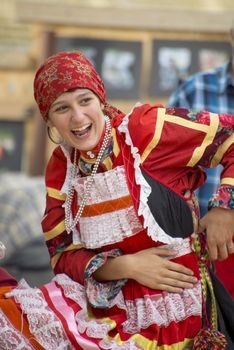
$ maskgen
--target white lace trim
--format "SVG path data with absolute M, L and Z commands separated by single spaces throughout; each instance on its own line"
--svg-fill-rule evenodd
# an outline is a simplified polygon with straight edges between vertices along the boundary
M 86 292 L 84 286 L 74 281 L 68 276 L 65 274 L 58 274 L 51 280 L 56 282 L 63 289 L 64 295 L 74 301 L 83 309 L 87 310 L 87 305 Z
M 70 182 L 72 177 L 73 165 L 70 158 L 71 148 L 67 145 L 65 144 L 61 146 L 61 148 L 67 160 L 67 164 L 66 175 L 63 185 L 60 191 L 61 194 L 65 194 L 68 195 L 69 188 Z M 74 228 L 72 233 L 73 237 L 73 243 L 74 245 L 79 244 L 81 243 L 80 238 L 80 236 L 78 230 L 75 228 Z M 63 205 L 65 212 L 65 214 L 68 213 L 70 208 L 68 207 L 68 203 L 65 201 Z M 72 214 L 70 214 L 70 219 L 71 223 L 73 219 L 72 217 Z
M 180 322 L 191 316 L 201 316 L 202 312 L 202 305 L 201 284 L 199 281 L 193 288 L 184 290 L 182 294 L 161 292 L 163 293 L 156 295 L 145 295 L 144 297 L 133 300 L 124 300 L 122 290 L 117 295 L 111 302 L 110 308 L 116 306 L 126 311 L 127 319 L 123 324 L 124 332 L 132 334 L 139 333 L 142 329 L 146 329 L 153 324 L 166 327 L 172 322 Z M 84 297 L 85 302 L 80 302 L 80 298 L 77 295 L 78 291 L 85 288 L 73 281 L 68 277 L 64 275 L 58 276 L 55 277 L 56 282 L 60 284 L 64 290 L 65 295 L 79 304 L 83 309 L 76 314 L 76 319 L 78 327 L 78 331 L 82 333 L 86 332 L 88 336 L 95 338 L 103 338 L 104 344 L 107 333 L 110 329 L 110 325 L 102 321 L 94 320 L 90 320 L 86 305 L 86 297 Z M 81 295 L 84 295 L 83 290 Z M 111 348 L 110 346 L 105 349 Z
M 67 337 L 60 320 L 49 307 L 43 296 L 42 292 L 37 288 L 31 288 L 23 279 L 19 283 L 18 287 L 6 294 L 7 297 L 14 297 L 15 301 L 20 304 L 23 313 L 27 315 L 29 326 L 30 331 L 34 336 L 38 342 L 40 344 L 47 350 L 72 350 L 74 349 Z
M 0 350 L 34 350 L 36 349 L 32 346 L 31 346 L 28 340 L 21 332 L 17 330 L 2 311 L 0 308 Z
M 140 332 L 141 329 L 147 329 L 151 324 L 156 324 L 160 327 L 162 326 L 167 327 L 172 322 L 180 322 L 191 316 L 201 316 L 202 312 L 202 305 L 201 284 L 198 282 L 194 288 L 184 290 L 182 294 L 174 293 L 168 293 L 164 292 L 158 296 L 147 296 L 131 301 L 126 301 L 128 319 L 124 322 L 123 327 L 124 331 L 128 333 L 133 334 Z
M 131 339 L 128 340 L 123 342 L 122 344 L 118 344 L 115 339 L 109 340 L 111 339 L 105 339 L 101 341 L 100 340 L 99 344 L 103 349 L 120 350 L 143 350 L 145 349 L 141 347 L 136 344 L 135 340 Z
M 101 247 L 110 244 L 122 241 L 125 238 L 134 235 L 142 230 L 142 226 L 137 216 L 133 205 L 124 209 L 116 210 L 99 215 L 87 217 L 80 217 L 80 231 L 81 241 L 87 248 L 92 249 Z M 117 199 L 121 200 L 121 198 L 129 195 L 129 191 L 126 178 L 124 165 L 103 173 L 99 173 L 94 176 L 94 184 L 87 203 L 89 205 L 100 203 L 104 203 L 108 201 Z M 78 203 L 80 206 L 80 202 L 85 190 L 86 180 L 85 178 L 79 178 L 76 188 L 78 195 Z
M 129 191 L 126 178 L 124 165 L 122 165 L 110 170 L 100 173 L 95 174 L 93 181 L 93 185 L 86 203 L 86 205 L 90 205 L 104 202 L 122 198 L 122 197 L 129 196 Z M 78 205 L 80 205 L 86 189 L 86 185 L 88 177 L 81 177 L 77 179 L 77 183 L 74 187 L 79 195 L 78 200 Z
M 144 297 L 133 300 L 124 301 L 122 292 L 118 293 L 112 302 L 111 307 L 117 306 L 126 311 L 127 319 L 122 325 L 125 333 L 134 334 L 140 333 L 142 329 L 146 329 L 154 324 L 160 327 L 166 327 L 172 322 L 180 322 L 191 316 L 201 316 L 202 311 L 201 306 L 202 299 L 201 292 L 201 285 L 199 281 L 192 289 L 185 289 L 182 294 L 170 293 L 163 292 L 157 295 L 145 295 Z M 30 331 L 38 342 L 47 350 L 72 350 L 73 348 L 66 334 L 60 321 L 49 307 L 45 300 L 41 291 L 37 288 L 30 288 L 25 281 L 20 281 L 19 287 L 6 294 L 7 297 L 14 297 L 16 301 L 20 304 L 22 311 L 27 316 Z M 133 349 L 137 350 L 141 348 L 133 339 L 118 345 L 115 340 L 110 340 L 108 333 L 113 325 L 105 320 L 90 319 L 89 313 L 86 305 L 88 305 L 84 287 L 73 281 L 67 276 L 63 274 L 56 276 L 53 280 L 60 285 L 63 289 L 65 296 L 76 302 L 82 309 L 75 314 L 78 332 L 85 333 L 92 338 L 100 339 L 100 345 L 104 349 L 113 349 L 120 350 Z M 8 341 L 13 343 L 17 341 L 23 347 L 17 347 L 17 349 L 33 350 L 33 349 L 11 325 L 5 317 L 0 317 L 0 345 L 4 342 Z M 13 346 L 0 349 L 16 349 Z M 6 334 L 11 334 L 10 338 L 6 340 Z
M 67 160 L 67 164 L 66 175 L 63 185 L 60 192 L 62 194 L 68 194 L 69 187 L 70 181 L 72 174 L 73 165 L 70 158 L 70 151 L 71 153 L 70 147 L 66 145 L 65 145 L 60 146 L 60 147 L 64 154 Z
M 87 312 L 87 296 L 86 291 L 84 286 L 74 281 L 66 275 L 64 274 L 58 274 L 52 279 L 57 283 L 58 283 L 63 290 L 66 297 L 76 302 L 81 308 Z M 126 310 L 126 307 L 122 291 L 120 291 L 109 303 L 109 308 L 116 306 L 121 309 Z
M 192 252 L 193 250 L 191 245 L 190 238 L 186 238 L 181 241 L 175 241 L 174 243 L 161 246 L 162 248 L 171 249 L 178 253 L 174 256 L 173 255 L 173 259 L 178 257 L 183 256 Z
M 151 192 L 151 188 L 146 181 L 143 176 L 140 169 L 141 160 L 138 148 L 134 146 L 131 138 L 129 133 L 128 126 L 129 118 L 131 115 L 132 111 L 125 116 L 122 122 L 118 128 L 119 131 L 125 134 L 125 143 L 131 147 L 131 153 L 134 159 L 134 163 L 135 175 L 136 182 L 140 187 L 140 201 L 138 210 L 138 214 L 144 216 L 144 228 L 147 228 L 148 234 L 154 241 L 158 241 L 169 244 L 177 241 L 181 241 L 183 238 L 173 238 L 166 234 L 164 230 L 160 227 L 154 218 L 147 203 L 148 202 L 148 198 Z
M 126 208 L 118 210 L 114 210 L 106 213 L 80 218 L 80 234 L 79 232 L 80 241 L 87 249 L 95 249 L 110 244 L 122 241 L 125 238 L 134 235 L 142 230 L 142 225 L 137 216 L 133 205 Z M 103 173 L 99 173 L 94 176 L 94 183 L 87 202 L 87 205 L 91 205 L 100 203 L 104 203 L 109 201 L 123 198 L 124 197 L 129 196 L 129 191 L 126 178 L 124 165 Z M 85 191 L 85 187 L 88 179 L 79 177 L 75 188 L 78 193 L 78 205 L 80 205 Z M 106 204 L 110 206 L 111 202 Z
M 104 214 L 93 217 L 84 217 L 80 219 L 80 229 L 81 241 L 84 246 L 89 249 L 93 249 L 105 246 L 106 245 L 119 242 L 123 240 L 124 238 L 129 237 L 141 231 L 142 227 L 136 215 L 133 207 L 124 209 Z

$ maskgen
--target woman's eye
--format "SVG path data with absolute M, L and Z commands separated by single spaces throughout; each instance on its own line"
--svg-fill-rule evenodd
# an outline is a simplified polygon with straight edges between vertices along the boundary
M 56 112 L 62 112 L 66 110 L 67 108 L 67 106 L 60 106 L 56 108 L 55 111 Z
M 80 101 L 80 102 L 81 105 L 85 105 L 89 103 L 92 99 L 93 98 L 88 97 L 83 99 Z

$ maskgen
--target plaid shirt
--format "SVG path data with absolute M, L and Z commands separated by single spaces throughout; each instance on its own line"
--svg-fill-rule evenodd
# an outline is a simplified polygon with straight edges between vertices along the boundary
M 222 66 L 205 72 L 198 73 L 190 77 L 181 84 L 169 98 L 168 107 L 182 107 L 197 111 L 204 110 L 215 113 L 234 114 L 234 81 L 231 75 L 231 62 L 230 62 Z M 201 210 L 201 215 L 205 214 L 207 210 L 207 204 L 209 199 L 219 185 L 221 166 L 215 168 L 206 170 L 207 178 L 206 182 L 197 192 Z

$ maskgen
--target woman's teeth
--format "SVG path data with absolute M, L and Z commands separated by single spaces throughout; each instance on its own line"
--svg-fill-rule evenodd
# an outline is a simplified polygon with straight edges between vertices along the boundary
M 72 130 L 73 134 L 75 134 L 77 136 L 82 136 L 84 135 L 91 129 L 91 125 L 86 126 L 81 128 L 75 129 Z

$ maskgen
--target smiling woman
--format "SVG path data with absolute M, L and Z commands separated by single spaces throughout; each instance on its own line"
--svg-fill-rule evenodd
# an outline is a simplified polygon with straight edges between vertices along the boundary
M 72 91 L 66 92 L 59 96 L 51 106 L 49 113 L 48 126 L 55 127 L 63 138 L 65 142 L 75 148 L 77 148 L 81 151 L 85 151 L 92 150 L 98 143 L 104 130 L 104 121 L 103 106 L 100 102 L 99 98 L 91 91 L 86 89 L 77 89 Z
M 233 136 L 234 128 L 232 115 L 214 115 L 204 111 L 196 113 L 183 109 L 167 109 L 160 105 L 138 104 L 126 115 L 107 103 L 102 80 L 84 55 L 79 52 L 61 52 L 47 59 L 36 73 L 34 85 L 35 97 L 42 115 L 48 125 L 56 128 L 64 141 L 54 151 L 49 161 L 46 171 L 47 203 L 42 225 L 55 276 L 51 283 L 34 290 L 22 282 L 4 295 L 25 314 L 33 338 L 46 350 L 58 348 L 71 349 L 155 350 L 214 349 L 233 350 L 234 305 L 230 297 L 210 270 L 209 257 L 224 259 L 228 253 L 226 247 L 232 242 L 234 222 L 233 207 L 234 187 Z M 224 166 L 220 190 L 210 202 L 211 211 L 199 222 L 199 207 L 193 191 L 206 180 L 201 166 L 210 167 L 217 153 L 223 151 L 220 161 Z M 15 331 L 6 311 L 4 326 L 8 334 Z M 212 280 L 218 291 L 212 288 Z M 36 305 L 42 305 L 39 313 Z M 33 305 L 35 311 L 31 317 Z

